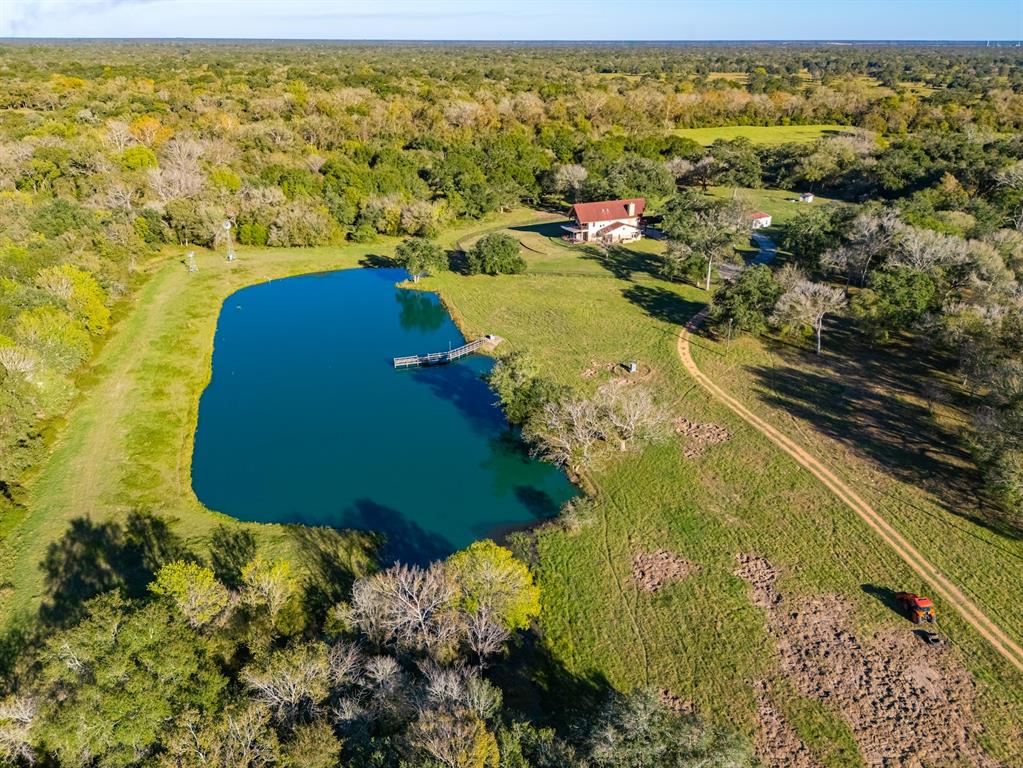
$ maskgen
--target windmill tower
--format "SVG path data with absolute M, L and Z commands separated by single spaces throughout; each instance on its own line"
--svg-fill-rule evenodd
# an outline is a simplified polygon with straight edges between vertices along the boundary
M 187 256 L 187 268 L 189 273 L 193 273 L 198 272 L 198 267 L 197 263 L 195 259 L 195 251 L 188 251 Z
M 233 226 L 231 220 L 224 220 L 222 227 L 225 233 L 227 241 L 227 249 L 226 258 L 228 262 L 233 262 L 235 259 L 235 254 L 231 230 Z

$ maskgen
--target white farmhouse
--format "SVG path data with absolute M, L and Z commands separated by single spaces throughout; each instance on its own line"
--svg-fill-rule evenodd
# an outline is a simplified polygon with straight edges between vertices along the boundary
M 642 238 L 640 220 L 645 208 L 646 202 L 644 198 L 579 203 L 573 206 L 572 211 L 574 223 L 562 227 L 567 233 L 564 238 L 574 243 L 591 242 L 599 242 L 607 244 L 633 241 Z
M 814 200 L 814 194 L 809 192 L 802 192 L 799 197 L 799 203 L 812 203 Z
M 770 227 L 772 223 L 772 217 L 770 214 L 760 211 L 753 211 L 747 214 L 747 217 L 751 223 L 751 228 L 756 229 Z

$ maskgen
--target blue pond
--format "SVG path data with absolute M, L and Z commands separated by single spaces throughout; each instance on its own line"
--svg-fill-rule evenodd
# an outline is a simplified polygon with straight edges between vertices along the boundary
M 469 544 L 554 515 L 575 490 L 561 471 L 531 458 L 494 403 L 495 397 L 481 377 L 493 364 L 485 357 L 469 357 L 445 366 L 395 371 L 392 356 L 447 350 L 465 341 L 435 295 L 395 288 L 406 273 L 392 269 L 356 269 L 279 280 L 242 289 L 224 301 L 215 336 L 212 378 L 201 398 L 192 467 L 193 489 L 207 507 L 249 521 L 308 524 L 379 531 L 386 535 L 385 559 L 424 563 Z

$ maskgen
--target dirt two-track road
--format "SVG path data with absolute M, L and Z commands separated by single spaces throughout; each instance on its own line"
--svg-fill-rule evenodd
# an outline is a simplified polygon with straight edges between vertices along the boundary
M 688 374 L 707 391 L 819 479 L 833 494 L 850 508 L 946 602 L 957 610 L 962 617 L 1002 656 L 1019 671 L 1023 672 L 1023 649 L 1016 643 L 948 578 L 935 566 L 927 560 L 870 505 L 830 471 L 825 465 L 784 434 L 759 417 L 722 389 L 699 370 L 691 354 L 690 342 L 693 331 L 705 320 L 708 310 L 704 309 L 692 318 L 682 330 L 677 341 L 678 354 Z

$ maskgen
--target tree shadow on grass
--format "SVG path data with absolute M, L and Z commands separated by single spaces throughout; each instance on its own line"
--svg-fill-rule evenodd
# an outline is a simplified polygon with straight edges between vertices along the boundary
M 360 259 L 358 263 L 360 267 L 375 269 L 395 268 L 399 265 L 393 259 L 387 256 L 376 254 L 367 254 Z
M 1001 535 L 1019 539 L 1023 532 L 994 513 L 980 501 L 981 478 L 962 439 L 962 434 L 935 419 L 927 405 L 921 402 L 921 383 L 940 379 L 944 361 L 935 353 L 912 343 L 893 343 L 879 350 L 866 346 L 848 321 L 834 323 L 825 347 L 842 351 L 838 354 L 816 355 L 800 348 L 775 346 L 781 359 L 778 365 L 748 367 L 755 378 L 761 401 L 784 410 L 872 462 L 902 482 L 926 489 L 949 512 L 984 526 Z
M 63 627 L 77 623 L 84 615 L 84 603 L 97 595 L 118 588 L 129 598 L 138 598 L 144 595 L 157 570 L 166 563 L 178 559 L 195 559 L 179 536 L 171 532 L 168 520 L 146 513 L 132 512 L 123 524 L 113 521 L 96 523 L 86 516 L 73 519 L 64 535 L 50 545 L 40 565 L 44 573 L 45 597 L 39 611 L 40 619 L 44 624 Z
M 379 543 L 371 534 L 343 531 L 325 527 L 308 527 L 295 525 L 288 527 L 288 532 L 296 546 L 299 561 L 304 571 L 304 602 L 307 613 L 314 618 L 317 624 L 322 624 L 330 608 L 350 598 L 352 587 L 356 579 L 371 570 L 374 554 Z
M 634 285 L 622 290 L 622 296 L 642 309 L 650 316 L 656 319 L 680 326 L 686 323 L 703 308 L 704 304 L 686 299 L 674 292 L 662 287 L 642 285 Z
M 457 248 L 447 252 L 448 268 L 451 272 L 464 276 L 468 276 L 470 274 L 467 255 L 465 251 Z
M 601 248 L 594 246 L 581 246 L 580 251 L 583 259 L 595 261 L 618 278 L 627 281 L 632 281 L 634 274 L 638 273 L 657 278 L 660 274 L 661 263 L 657 255 L 652 253 L 633 249 L 623 245 L 617 245 L 606 248 Z
M 237 526 L 219 525 L 212 532 L 209 544 L 211 566 L 217 578 L 228 587 L 236 589 L 242 584 L 242 569 L 254 559 L 257 552 L 257 545 L 255 537 L 251 531 Z
M 549 221 L 526 225 L 510 226 L 509 230 L 513 231 L 535 233 L 544 237 L 549 237 L 559 238 L 566 233 L 561 226 L 571 222 L 567 219 L 559 221 Z
M 338 527 L 378 534 L 382 538 L 377 547 L 377 561 L 384 566 L 399 562 L 424 566 L 446 557 L 456 550 L 454 546 L 441 535 L 428 531 L 406 517 L 399 511 L 367 499 L 357 499 L 353 504 L 342 512 Z M 424 497 L 424 503 L 431 500 Z
M 485 675 L 503 691 L 505 704 L 510 710 L 520 713 L 538 726 L 552 727 L 566 735 L 570 727 L 587 718 L 599 708 L 613 688 L 605 676 L 596 670 L 580 675 L 567 670 L 562 662 L 555 658 L 534 630 L 516 634 L 509 643 L 507 656 L 496 663 Z

